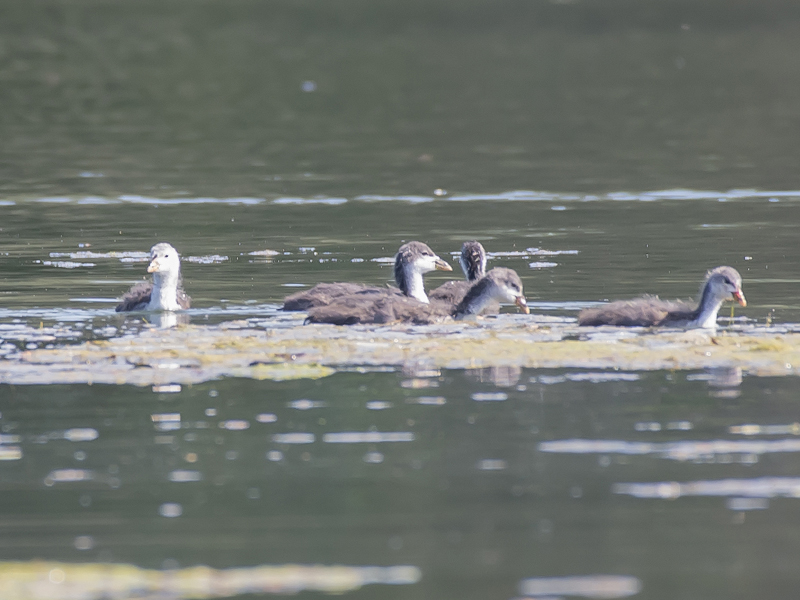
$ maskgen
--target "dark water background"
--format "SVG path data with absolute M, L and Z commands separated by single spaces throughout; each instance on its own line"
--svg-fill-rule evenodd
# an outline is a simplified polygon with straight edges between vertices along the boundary
M 70 194 L 234 197 L 284 195 L 430 194 L 436 188 L 469 193 L 529 189 L 591 193 L 681 188 L 721 190 L 745 187 L 796 191 L 800 42 L 797 4 L 784 1 L 654 1 L 564 2 L 524 1 L 297 2 L 219 1 L 67 2 L 9 0 L 0 7 L 2 194 L 29 197 Z
M 727 263 L 742 271 L 749 308 L 736 311 L 756 323 L 800 321 L 795 245 L 800 218 L 797 135 L 800 118 L 800 5 L 786 1 L 408 1 L 40 1 L 6 0 L 0 6 L 0 319 L 4 326 L 68 323 L 72 342 L 125 320 L 113 314 L 114 298 L 144 275 L 144 262 L 123 262 L 108 253 L 145 251 L 157 241 L 170 240 L 183 254 L 185 285 L 195 301 L 194 321 L 271 313 L 284 295 L 318 281 L 357 280 L 380 285 L 391 277 L 384 262 L 404 240 L 421 239 L 448 258 L 465 239 L 478 238 L 496 255 L 491 261 L 518 270 L 534 309 L 574 317 L 576 304 L 651 292 L 682 299 L 693 295 L 706 268 Z M 637 577 L 643 598 L 788 598 L 797 590 L 800 530 L 793 499 L 757 487 L 756 478 L 798 476 L 796 451 L 700 448 L 676 461 L 667 451 L 546 453 L 541 443 L 574 438 L 626 442 L 742 440 L 735 427 L 748 423 L 783 426 L 757 440 L 794 442 L 797 379 L 748 378 L 711 386 L 703 373 L 633 373 L 612 381 L 572 371 L 481 374 L 456 371 L 426 374 L 343 372 L 320 381 L 266 382 L 227 379 L 166 394 L 122 386 L 0 386 L 2 433 L 20 436 L 21 459 L 0 463 L 0 559 L 127 562 L 151 568 L 207 564 L 220 567 L 291 563 L 417 565 L 423 577 L 418 585 L 367 587 L 353 598 L 514 598 L 524 578 L 607 574 Z M 615 492 L 620 483 L 717 481 L 745 480 L 744 491 L 718 497 L 638 498 Z M 323 442 L 324 433 L 369 430 L 414 433 L 413 443 L 337 444 Z M 207 422 L 208 427 L 157 433 L 151 414 L 181 413 L 183 423 Z M 97 479 L 48 484 L 49 473 L 70 468 L 91 469 Z M 309 445 L 280 444 L 274 433 L 314 433 Z M 58 432 L 94 427 L 98 440 L 72 442 Z M 187 469 L 200 473 L 200 481 L 170 481 L 170 473 Z M 235 432 L 218 427 L 226 419 L 246 420 L 250 429 Z M 165 502 L 183 506 L 179 519 L 159 516 Z M 500 391 L 507 400 L 481 403 L 473 394 Z M 324 403 L 305 411 L 287 404 L 302 398 Z M 444 398 L 445 404 L 408 403 L 419 395 Z M 75 539 L 91 536 L 91 549 L 77 550 Z M 276 415 L 275 423 L 257 422 L 262 412 Z

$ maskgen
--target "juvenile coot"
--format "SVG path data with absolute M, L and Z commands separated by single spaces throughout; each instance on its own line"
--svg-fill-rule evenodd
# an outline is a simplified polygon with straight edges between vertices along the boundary
M 124 294 L 115 310 L 119 312 L 151 310 L 173 311 L 190 308 L 191 299 L 181 287 L 180 260 L 178 252 L 168 243 L 159 243 L 152 247 L 150 253 L 151 261 L 146 271 L 153 274 L 153 281 L 137 283 L 128 292 Z
M 586 326 L 608 325 L 623 326 L 663 326 L 712 328 L 716 326 L 717 314 L 723 302 L 735 300 L 742 306 L 746 306 L 746 300 L 741 288 L 741 276 L 734 268 L 727 266 L 720 266 L 708 272 L 701 289 L 699 302 L 695 305 L 679 301 L 664 301 L 655 296 L 645 296 L 631 300 L 614 302 L 601 306 L 582 310 L 578 317 L 579 324 Z
M 449 281 L 431 291 L 428 296 L 431 301 L 441 301 L 456 305 L 462 300 L 472 285 L 484 276 L 487 259 L 483 246 L 478 241 L 468 241 L 463 243 L 459 262 L 467 281 Z
M 310 309 L 306 322 L 312 323 L 326 323 L 340 325 L 367 324 L 379 324 L 397 322 L 420 324 L 436 323 L 451 317 L 458 319 L 479 314 L 486 308 L 500 302 L 515 303 L 525 314 L 529 312 L 523 292 L 522 283 L 519 277 L 513 270 L 501 267 L 492 270 L 476 284 L 471 287 L 461 302 L 456 305 L 440 301 L 425 303 L 410 297 L 397 294 L 374 294 L 362 292 L 343 296 L 328 305 Z
M 345 296 L 359 293 L 371 295 L 405 295 L 425 303 L 429 302 L 424 290 L 423 274 L 435 270 L 453 271 L 451 266 L 436 255 L 425 243 L 412 241 L 400 246 L 394 262 L 394 277 L 399 289 L 380 287 L 354 283 L 320 283 L 310 289 L 287 296 L 284 300 L 283 310 L 290 311 L 308 310 L 315 307 L 325 306 Z

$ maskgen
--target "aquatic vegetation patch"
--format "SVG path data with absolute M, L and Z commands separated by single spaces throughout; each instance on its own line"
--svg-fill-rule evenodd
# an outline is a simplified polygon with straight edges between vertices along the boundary
M 167 570 L 144 569 L 130 564 L 98 563 L 68 563 L 37 561 L 23 562 L 0 562 L 3 596 L 4 600 L 109 600 L 135 598 L 209 599 L 233 597 L 242 594 L 295 594 L 305 591 L 316 591 L 331 594 L 341 594 L 357 590 L 366 585 L 409 585 L 417 583 L 421 577 L 420 569 L 411 565 L 385 566 L 310 565 L 292 564 L 216 569 L 204 566 Z M 90 537 L 78 539 L 87 550 L 95 543 Z
M 735 368 L 752 375 L 776 375 L 797 374 L 800 366 L 800 334 L 774 328 L 743 326 L 714 333 L 703 331 L 585 328 L 546 317 L 529 318 L 524 315 L 506 315 L 491 318 L 429 326 L 402 325 L 341 327 L 322 325 L 304 325 L 260 319 L 242 320 L 211 326 L 190 325 L 169 329 L 148 329 L 133 335 L 51 348 L 39 348 L 8 353 L 0 363 L 0 382 L 20 384 L 66 383 L 101 383 L 141 385 L 190 384 L 225 377 L 240 377 L 275 380 L 326 377 L 340 368 L 375 366 L 423 366 L 428 368 L 475 369 L 492 367 L 569 368 L 628 371 Z

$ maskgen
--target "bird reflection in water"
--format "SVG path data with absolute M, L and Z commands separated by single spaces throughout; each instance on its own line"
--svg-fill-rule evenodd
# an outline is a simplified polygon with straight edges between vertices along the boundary
M 737 398 L 741 395 L 742 371 L 741 367 L 721 367 L 717 368 L 709 368 L 705 370 L 709 375 L 708 383 L 709 391 L 709 396 L 716 398 L 727 398 L 732 399 Z
M 166 329 L 173 328 L 179 325 L 186 325 L 190 323 L 190 317 L 188 314 L 169 311 L 154 313 L 147 316 L 147 322 L 153 327 L 159 329 Z
M 481 383 L 491 383 L 498 387 L 511 387 L 517 385 L 521 377 L 522 369 L 516 366 L 500 366 L 496 367 L 492 367 L 472 369 L 466 369 L 465 373 L 468 378 Z

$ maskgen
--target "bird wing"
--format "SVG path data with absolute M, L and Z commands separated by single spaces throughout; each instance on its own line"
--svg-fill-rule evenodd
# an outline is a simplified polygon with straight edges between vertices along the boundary
M 464 281 L 449 281 L 431 291 L 428 295 L 430 302 L 443 302 L 455 306 L 459 304 L 467 293 L 472 285 L 472 283 Z
M 394 320 L 394 314 L 391 303 L 386 303 L 387 296 L 375 293 L 360 293 L 342 296 L 325 305 L 312 307 L 308 311 L 307 323 L 325 323 L 339 325 L 349 325 L 363 323 L 386 323 Z
M 368 290 L 342 297 L 325 306 L 315 307 L 309 310 L 307 323 L 325 323 L 339 325 L 368 324 L 382 324 L 394 322 L 425 324 L 436 322 L 441 320 L 449 315 L 449 307 L 439 303 L 427 304 L 406 296 L 396 289 L 387 290 Z
M 182 289 L 178 289 L 176 295 L 177 302 L 181 309 L 189 309 L 191 306 L 191 297 Z
M 308 290 L 297 292 L 288 296 L 284 299 L 283 310 L 288 311 L 304 311 L 314 307 L 326 306 L 341 297 L 370 289 L 380 290 L 382 288 L 377 288 L 363 284 L 347 283 L 321 283 Z
M 660 325 L 668 316 L 671 310 L 679 309 L 682 305 L 674 302 L 664 301 L 655 296 L 644 296 L 633 300 L 617 301 L 604 305 L 582 310 L 578 317 L 580 325 L 594 326 L 601 325 L 628 326 L 647 326 Z
M 120 302 L 115 309 L 116 312 L 124 312 L 142 310 L 149 304 L 151 297 L 153 286 L 151 282 L 141 282 L 136 284 L 127 292 L 123 295 Z

